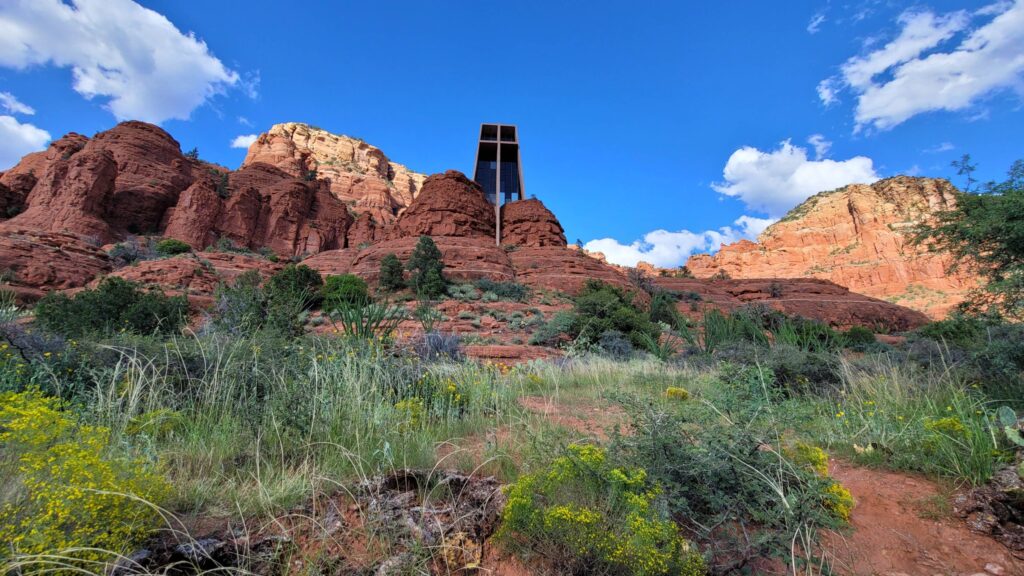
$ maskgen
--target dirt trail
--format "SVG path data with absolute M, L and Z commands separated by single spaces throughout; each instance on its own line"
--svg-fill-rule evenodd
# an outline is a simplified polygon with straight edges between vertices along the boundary
M 842 534 L 832 533 L 824 535 L 824 547 L 834 559 L 834 571 L 839 574 L 856 575 L 925 576 L 944 575 L 1024 575 L 1024 561 L 1015 559 L 1006 548 L 991 538 L 971 532 L 965 523 L 954 517 L 936 519 L 921 517 L 923 503 L 939 500 L 945 496 L 939 487 L 927 480 L 908 475 L 854 466 L 846 462 L 833 461 L 831 465 L 832 475 L 851 491 L 856 503 L 851 518 L 852 530 Z

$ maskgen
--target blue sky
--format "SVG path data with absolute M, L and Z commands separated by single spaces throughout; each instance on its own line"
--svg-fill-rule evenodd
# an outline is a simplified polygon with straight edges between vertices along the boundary
M 246 152 L 230 145 L 236 137 L 258 133 L 279 122 L 300 121 L 365 139 L 413 170 L 431 173 L 453 168 L 470 172 L 478 123 L 493 121 L 519 124 L 526 192 L 543 200 L 559 217 L 571 242 L 580 239 L 621 264 L 643 259 L 665 266 L 681 264 L 691 252 L 717 249 L 719 243 L 753 235 L 811 193 L 849 183 L 902 174 L 948 177 L 961 184 L 949 162 L 968 152 L 977 161 L 980 180 L 1000 178 L 1013 160 L 1024 156 L 1024 0 L 975 2 L 640 2 L 330 2 L 227 1 L 0 0 L 0 168 L 70 130 L 91 135 L 122 119 L 139 118 L 160 123 L 188 149 L 197 146 L 203 158 L 235 168 Z

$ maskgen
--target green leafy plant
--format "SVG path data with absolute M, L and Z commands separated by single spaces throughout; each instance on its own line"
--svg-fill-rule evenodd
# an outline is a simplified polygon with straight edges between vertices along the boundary
M 191 252 L 192 248 L 188 243 L 172 238 L 167 238 L 156 243 L 155 250 L 160 254 L 164 256 L 171 256 Z
M 444 295 L 447 283 L 443 275 L 444 266 L 441 253 L 430 236 L 421 236 L 405 267 L 411 273 L 410 284 L 416 293 L 422 298 L 436 299 Z
M 180 329 L 186 318 L 188 304 L 184 296 L 168 297 L 158 290 L 142 290 L 138 284 L 117 277 L 106 277 L 95 289 L 83 290 L 70 297 L 60 292 L 51 292 L 39 301 L 35 308 L 36 321 L 44 328 L 55 333 L 71 337 L 92 333 L 113 333 L 121 330 L 141 334 L 172 333 Z
M 349 304 L 366 304 L 370 299 L 368 286 L 362 278 L 352 274 L 346 274 L 335 276 L 328 276 L 321 291 L 324 310 L 332 310 L 338 307 Z
M 402 264 L 398 258 L 394 253 L 388 253 L 381 261 L 378 283 L 381 290 L 391 292 L 405 288 L 405 282 Z
M 407 318 L 405 307 L 383 303 L 376 303 L 365 301 L 343 303 L 333 309 L 330 318 L 345 336 L 362 339 L 373 340 L 388 340 L 402 321 Z

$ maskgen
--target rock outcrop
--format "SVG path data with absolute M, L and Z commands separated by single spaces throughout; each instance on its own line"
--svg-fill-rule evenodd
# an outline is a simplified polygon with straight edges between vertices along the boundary
M 967 292 L 978 285 L 977 278 L 965 272 L 949 274 L 950 255 L 930 252 L 927 246 L 914 245 L 911 240 L 914 229 L 936 212 L 954 207 L 959 192 L 946 180 L 914 177 L 894 177 L 868 185 L 853 185 L 813 196 L 767 229 L 756 242 L 743 241 L 724 246 L 716 255 L 697 255 L 690 258 L 687 267 L 698 277 L 710 277 L 722 270 L 731 278 L 822 278 L 864 294 L 920 310 L 935 318 L 942 317 L 963 300 Z
M 328 181 L 331 194 L 352 206 L 354 213 L 370 213 L 380 223 L 391 223 L 401 210 L 410 205 L 424 183 L 426 176 L 412 171 L 402 165 L 390 161 L 381 150 L 358 139 L 332 133 L 301 123 L 283 123 L 272 126 L 268 132 L 261 134 L 249 149 L 243 167 L 256 163 L 270 164 L 297 178 L 306 178 L 315 173 L 316 178 Z
M 927 323 L 929 319 L 923 313 L 874 298 L 855 293 L 830 281 L 818 279 L 770 279 L 718 280 L 658 277 L 652 280 L 661 288 L 686 295 L 678 305 L 680 312 L 692 318 L 699 318 L 706 306 L 729 312 L 746 305 L 760 303 L 790 315 L 816 319 L 838 328 L 848 328 L 852 326 L 867 326 L 885 332 L 907 331 Z
M 501 215 L 501 244 L 529 247 L 539 247 L 554 246 L 563 247 L 567 245 L 563 228 L 553 213 L 545 207 L 541 201 L 536 199 L 529 199 L 509 203 L 502 206 Z
M 26 299 L 33 300 L 42 295 L 44 291 L 75 288 L 84 285 L 98 275 L 108 272 L 112 268 L 104 251 L 71 234 L 58 233 L 18 227 L 4 222 L 0 227 L 0 274 L 4 275 L 5 289 L 12 289 Z
M 487 201 L 480 186 L 458 171 L 450 170 L 444 173 L 432 175 L 425 180 L 420 194 L 400 217 L 387 234 L 388 238 L 394 239 L 420 235 L 438 236 L 481 237 L 495 239 L 495 207 Z

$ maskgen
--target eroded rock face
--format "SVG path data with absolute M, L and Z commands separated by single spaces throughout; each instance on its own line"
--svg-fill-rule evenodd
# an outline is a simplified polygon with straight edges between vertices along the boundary
M 284 123 L 274 125 L 250 146 L 243 167 L 256 163 L 270 164 L 297 178 L 302 178 L 314 170 L 317 177 L 329 181 L 330 191 L 335 197 L 351 205 L 356 213 L 369 213 L 382 223 L 392 222 L 400 211 L 411 204 L 418 193 L 426 177 L 388 159 L 381 150 L 361 140 L 342 135 L 338 135 L 301 123 Z
M 486 199 L 480 186 L 458 171 L 450 170 L 442 174 L 435 174 L 426 179 L 418 196 L 387 233 L 387 237 L 392 239 L 424 235 L 435 236 L 486 237 L 493 240 L 495 236 L 495 208 Z
M 589 278 L 599 280 L 630 290 L 633 288 L 623 273 L 617 269 L 577 250 L 554 246 L 547 247 L 521 248 L 511 251 L 509 255 L 515 270 L 517 281 L 535 289 L 547 289 L 573 294 L 577 294 Z
M 108 272 L 111 267 L 106 254 L 98 248 L 71 234 L 50 232 L 19 227 L 10 223 L 2 223 L 0 227 L 0 270 L 6 273 L 9 286 L 28 299 L 38 298 L 47 290 L 76 288 L 84 285 L 97 276 Z
M 810 198 L 764 232 L 756 243 L 744 241 L 725 246 L 714 256 L 694 255 L 686 265 L 697 277 L 710 277 L 722 269 L 732 278 L 823 278 L 867 295 L 888 300 L 926 313 L 935 318 L 942 317 L 963 300 L 967 292 L 978 285 L 977 278 L 965 272 L 951 274 L 946 271 L 951 259 L 947 253 L 929 253 L 927 246 L 915 246 L 910 241 L 914 228 L 937 211 L 951 209 L 955 204 L 958 191 L 946 180 L 900 176 L 879 181 L 871 185 L 852 185 Z
M 921 312 L 853 292 L 832 282 L 819 279 L 772 279 L 720 280 L 658 277 L 652 279 L 658 287 L 691 296 L 678 303 L 678 310 L 686 315 L 697 319 L 707 306 L 727 312 L 752 303 L 760 303 L 788 314 L 818 320 L 837 328 L 848 328 L 854 326 L 866 326 L 890 332 L 906 331 L 927 323 L 930 319 Z
M 535 247 L 556 246 L 565 247 L 567 244 L 562 226 L 552 212 L 546 208 L 540 200 L 534 199 L 529 199 L 508 203 L 502 206 L 502 219 L 501 242 L 505 244 L 527 247 Z

